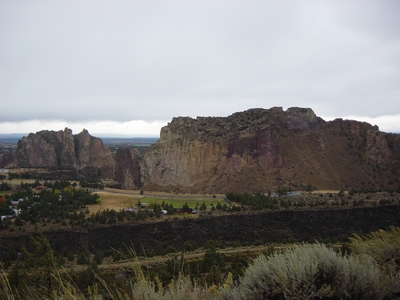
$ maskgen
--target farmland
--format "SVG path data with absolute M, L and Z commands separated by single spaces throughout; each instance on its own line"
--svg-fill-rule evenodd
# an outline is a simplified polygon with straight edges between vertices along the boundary
M 198 209 L 203 202 L 209 210 L 212 206 L 216 206 L 219 202 L 221 205 L 224 203 L 221 195 L 217 196 L 183 195 L 176 195 L 174 196 L 166 194 L 156 194 L 140 195 L 138 191 L 133 191 L 110 189 L 106 189 L 95 192 L 100 196 L 100 200 L 98 204 L 89 205 L 89 211 L 95 213 L 102 210 L 109 209 L 113 209 L 117 211 L 123 210 L 131 207 L 133 208 L 137 208 L 139 202 L 143 204 L 146 203 L 150 208 L 155 204 L 163 205 L 163 203 L 171 205 L 175 208 L 181 208 L 186 204 L 193 209 Z

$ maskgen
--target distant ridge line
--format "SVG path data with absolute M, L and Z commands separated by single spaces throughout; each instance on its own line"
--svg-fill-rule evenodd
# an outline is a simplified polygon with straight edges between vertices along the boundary
M 105 137 L 99 136 L 95 136 L 102 140 L 104 144 L 121 144 L 132 143 L 139 144 L 137 143 L 149 145 L 156 143 L 159 139 L 159 137 L 117 137 L 109 136 Z M 29 136 L 29 133 L 24 134 L 20 133 L 22 134 L 0 134 L 0 143 L 15 144 L 17 144 L 20 139 L 25 136 Z

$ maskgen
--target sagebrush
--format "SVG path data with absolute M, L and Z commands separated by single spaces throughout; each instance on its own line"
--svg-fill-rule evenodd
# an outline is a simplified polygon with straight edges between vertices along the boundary
M 39 287 L 31 286 L 26 291 L 21 291 L 10 285 L 7 273 L 1 272 L 0 277 L 0 298 L 12 300 L 61 299 L 139 299 L 143 300 L 174 299 L 190 300 L 195 299 L 317 299 L 391 299 L 392 296 L 400 293 L 400 276 L 398 264 L 400 239 L 400 229 L 392 227 L 389 231 L 380 231 L 374 232 L 364 237 L 354 236 L 349 243 L 349 247 L 354 253 L 342 253 L 319 243 L 298 245 L 281 253 L 270 253 L 268 257 L 261 255 L 253 260 L 242 276 L 235 281 L 230 273 L 221 285 L 201 286 L 198 281 L 182 274 L 164 286 L 157 277 L 153 280 L 146 274 L 137 259 L 132 262 L 133 278 L 124 289 L 111 286 L 97 274 L 98 283 L 84 291 L 79 289 L 74 283 L 64 277 L 55 269 L 50 273 L 53 279 L 52 290 L 44 286 Z M 131 255 L 135 256 L 134 250 Z

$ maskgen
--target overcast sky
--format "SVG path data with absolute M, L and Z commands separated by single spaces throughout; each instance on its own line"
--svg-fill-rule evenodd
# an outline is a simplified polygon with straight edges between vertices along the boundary
M 326 1 L 250 1 L 215 0 L 183 1 L 105 1 L 93 0 L 25 1 L 1 0 L 0 5 L 0 133 L 29 133 L 44 129 L 59 130 L 69 127 L 77 134 L 85 127 L 92 135 L 158 136 L 160 129 L 176 116 L 224 116 L 251 108 L 292 107 L 311 107 L 318 116 L 328 120 L 336 118 L 354 119 L 378 125 L 382 131 L 400 132 L 400 0 Z

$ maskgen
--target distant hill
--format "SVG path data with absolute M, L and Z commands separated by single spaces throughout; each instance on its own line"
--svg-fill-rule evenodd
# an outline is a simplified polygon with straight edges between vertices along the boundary
M 0 143 L 15 144 L 17 144 L 20 139 L 24 136 L 26 136 L 29 134 L 0 134 Z
M 103 137 L 101 138 L 104 144 L 109 145 L 116 145 L 123 144 L 127 145 L 144 146 L 149 146 L 155 143 L 160 139 L 158 138 L 129 138 L 109 137 Z
M 105 145 L 107 145 L 113 155 L 115 155 L 119 148 L 120 149 L 127 149 L 131 150 L 135 149 L 139 151 L 139 153 L 143 154 L 151 145 L 155 144 L 158 140 L 158 138 L 129 138 L 109 137 L 105 137 L 101 139 Z
M 110 137 L 101 137 L 103 143 L 108 145 L 111 144 L 116 144 L 114 145 L 123 144 L 132 145 L 145 146 L 149 146 L 157 142 L 159 138 L 136 137 L 132 138 Z M 29 136 L 29 132 L 25 134 L 0 134 L 0 143 L 17 144 L 20 139 L 25 136 Z

